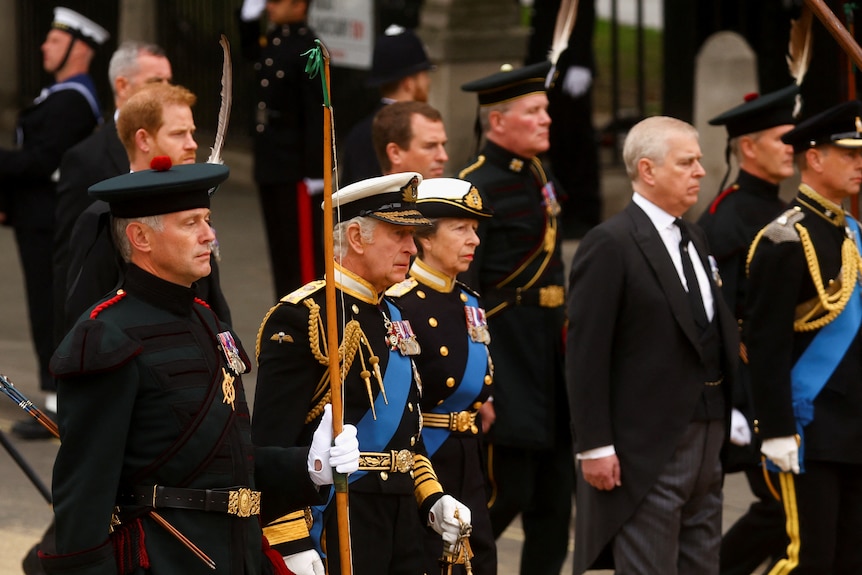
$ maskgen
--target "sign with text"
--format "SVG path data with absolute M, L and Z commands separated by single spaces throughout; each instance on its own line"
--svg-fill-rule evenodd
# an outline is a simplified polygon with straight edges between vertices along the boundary
M 332 65 L 368 70 L 371 66 L 374 36 L 373 0 L 314 0 L 310 7 L 308 20 L 310 25 L 330 52 Z

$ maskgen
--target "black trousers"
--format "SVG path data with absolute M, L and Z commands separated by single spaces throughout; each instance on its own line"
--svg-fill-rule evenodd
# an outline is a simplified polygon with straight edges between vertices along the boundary
M 24 276 L 28 310 L 32 338 L 37 356 L 40 388 L 44 392 L 56 392 L 56 385 L 47 367 L 54 350 L 54 293 L 53 270 L 53 230 L 49 228 L 15 226 L 14 232 Z
M 259 195 L 265 228 L 276 300 L 304 285 L 299 251 L 300 239 L 300 216 L 297 205 L 297 186 L 299 182 L 274 184 L 259 184 Z M 322 226 L 323 212 L 320 206 L 323 198 L 319 195 L 311 197 L 311 238 L 305 237 L 313 243 L 314 272 L 309 280 L 323 276 L 323 255 Z
M 349 504 L 350 532 L 354 575 L 423 575 L 425 571 L 422 539 L 423 532 L 416 501 L 413 495 L 390 495 L 374 493 L 351 492 Z M 341 573 L 338 542 L 337 519 L 333 502 L 326 511 L 324 540 L 326 544 L 328 574 Z
M 492 487 L 489 508 L 492 528 L 495 538 L 499 537 L 520 512 L 524 533 L 520 569 L 521 575 L 558 575 L 565 560 L 568 550 L 574 480 L 574 463 L 571 445 L 562 444 L 555 450 L 530 450 L 493 444 L 489 448 L 489 476 Z
M 862 465 L 814 461 L 806 460 L 805 472 L 799 475 L 780 473 L 781 493 L 787 519 L 787 531 L 790 541 L 785 558 L 779 561 L 771 571 L 770 575 L 824 575 L 848 575 L 862 573 Z
M 785 520 L 783 506 L 770 492 L 761 468 L 757 466 L 744 470 L 752 494 L 758 498 L 723 536 L 720 551 L 720 575 L 749 575 L 767 559 L 772 566 L 784 554 L 788 541 L 785 529 Z M 780 489 L 777 474 L 770 473 L 774 489 Z

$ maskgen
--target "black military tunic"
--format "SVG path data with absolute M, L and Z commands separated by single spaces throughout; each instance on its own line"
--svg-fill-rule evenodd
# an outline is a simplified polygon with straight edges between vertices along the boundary
M 155 485 L 176 488 L 225 491 L 252 488 L 264 489 L 276 511 L 318 501 L 318 494 L 306 471 L 307 450 L 261 450 L 258 457 L 251 444 L 249 416 L 241 377 L 237 374 L 229 385 L 230 369 L 217 340 L 217 333 L 230 331 L 190 288 L 167 282 L 131 265 L 121 293 L 96 305 L 65 338 L 52 359 L 51 370 L 59 378 L 61 446 L 55 463 L 53 487 L 57 532 L 57 555 L 45 563 L 50 573 L 102 574 L 151 572 L 172 574 L 219 573 L 235 575 L 259 573 L 262 541 L 258 516 L 242 517 L 222 511 L 179 509 L 168 503 L 156 511 L 216 562 L 214 572 L 148 515 L 152 494 L 145 501 L 132 498 L 132 494 L 152 493 Z M 119 502 L 123 524 L 107 539 L 112 512 Z M 239 358 L 249 363 L 238 339 L 233 335 Z
M 490 510 L 494 532 L 498 537 L 518 512 L 536 514 L 528 520 L 537 530 L 530 538 L 535 542 L 522 557 L 522 563 L 532 565 L 538 572 L 558 570 L 566 556 L 574 473 L 569 414 L 563 363 L 563 333 L 565 321 L 564 283 L 558 208 L 553 179 L 539 160 L 519 157 L 488 141 L 474 163 L 461 171 L 459 177 L 471 182 L 481 193 L 484 204 L 494 210 L 494 216 L 479 224 L 478 233 L 480 240 L 471 269 L 460 278 L 484 297 L 491 338 L 490 350 L 495 363 L 493 403 L 497 417 L 489 435 L 495 453 Z
M 302 286 L 298 254 L 283 246 L 296 246 L 298 237 L 297 184 L 305 178 L 323 178 L 323 97 L 320 77 L 310 78 L 305 70 L 308 57 L 305 53 L 315 47 L 315 33 L 304 23 L 272 27 L 264 38 L 260 38 L 258 21 L 244 22 L 239 20 L 243 56 L 254 62 L 256 89 L 253 132 L 254 178 L 258 185 L 265 224 L 277 298 Z M 319 239 L 323 213 L 313 204 L 309 210 L 314 223 L 313 240 L 318 271 L 322 272 L 323 247 Z
M 813 401 L 813 421 L 800 429 L 794 407 L 799 397 L 791 391 L 791 375 L 822 330 L 839 321 L 851 305 L 833 301 L 835 311 L 827 314 L 814 306 L 821 300 L 815 282 L 822 283 L 826 294 L 835 292 L 834 301 L 844 288 L 851 289 L 858 283 L 858 253 L 849 241 L 845 225 L 848 214 L 803 184 L 797 197 L 786 212 L 763 230 L 750 262 L 750 288 L 746 337 L 759 430 L 763 438 L 791 436 L 801 430 L 803 438 L 800 459 L 804 473 L 787 477 L 795 486 L 795 508 L 788 518 L 791 547 L 802 563 L 793 573 L 856 572 L 862 563 L 862 556 L 844 557 L 851 569 L 843 570 L 817 554 L 822 550 L 839 548 L 859 550 L 858 529 L 839 527 L 839 521 L 858 521 L 862 514 L 862 500 L 846 493 L 859 493 L 862 486 L 862 451 L 858 448 L 862 440 L 862 340 L 858 326 L 848 332 L 839 332 L 821 357 L 840 342 L 849 346 L 843 354 L 836 354 L 834 369 Z M 829 373 L 825 361 L 816 365 L 818 373 Z M 826 478 L 841 477 L 840 483 L 829 483 Z M 802 546 L 794 546 L 793 536 L 798 536 Z M 841 285 L 830 282 L 842 278 Z
M 487 327 L 476 294 L 466 286 L 436 271 L 417 258 L 411 268 L 411 277 L 387 290 L 387 295 L 393 297 L 411 323 L 423 351 L 415 360 L 422 384 L 423 439 L 439 479 L 448 492 L 471 509 L 473 528 L 470 543 L 474 556 L 471 568 L 476 575 L 496 573 L 496 547 L 487 510 L 487 496 L 483 477 L 481 420 L 474 420 L 478 410 L 492 391 L 493 366 L 487 347 Z M 426 528 L 426 569 L 428 573 L 439 573 L 438 560 L 443 552 L 439 534 Z
M 339 325 L 339 345 L 346 349 L 343 360 L 347 372 L 344 378 L 344 422 L 357 426 L 361 455 L 359 472 L 350 475 L 350 516 L 354 572 L 358 575 L 376 573 L 423 574 L 421 517 L 426 517 L 431 506 L 443 494 L 421 442 L 420 391 L 411 358 L 390 347 L 398 338 L 397 307 L 381 298 L 366 281 L 336 265 L 336 277 Z M 324 281 L 315 281 L 286 296 L 266 314 L 258 335 L 257 356 L 259 365 L 252 430 L 256 445 L 292 446 L 308 445 L 330 394 L 325 325 L 326 311 Z M 323 519 L 329 572 L 338 573 L 337 533 L 334 505 L 328 506 Z M 274 538 L 274 547 L 285 554 L 297 551 L 291 540 Z M 400 455 L 400 461 L 416 460 L 412 467 L 394 462 L 393 454 Z M 373 470 L 374 458 L 381 466 Z M 378 368 L 382 382 L 374 375 Z

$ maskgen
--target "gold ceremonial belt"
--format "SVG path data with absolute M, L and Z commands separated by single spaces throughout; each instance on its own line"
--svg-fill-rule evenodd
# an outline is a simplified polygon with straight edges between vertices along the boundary
M 388 453 L 378 452 L 360 452 L 359 463 L 359 471 L 377 471 L 407 473 L 413 469 L 415 456 L 413 452 L 405 449 L 398 451 L 392 450 Z
M 445 414 L 425 413 L 422 414 L 423 426 L 431 428 L 443 428 L 455 432 L 465 432 L 469 431 L 474 434 L 478 434 L 478 429 L 475 423 L 477 412 L 464 411 Z
M 563 286 L 547 286 L 545 287 L 539 288 L 539 306 L 542 307 L 554 308 L 562 306 L 565 301 L 565 291 Z
M 720 386 L 723 382 L 724 378 L 722 377 L 715 381 L 712 381 L 704 382 L 704 385 L 708 387 L 715 387 Z
M 222 490 L 177 488 L 154 485 L 152 486 L 137 486 L 127 491 L 121 491 L 118 497 L 118 502 L 122 505 L 135 505 L 148 506 L 155 509 L 160 508 L 186 509 L 213 512 L 220 512 L 243 517 L 248 517 L 260 514 L 260 503 L 261 493 L 244 487 L 230 490 Z

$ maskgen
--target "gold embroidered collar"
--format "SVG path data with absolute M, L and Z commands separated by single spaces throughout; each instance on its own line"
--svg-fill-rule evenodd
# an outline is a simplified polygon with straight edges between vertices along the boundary
M 801 195 L 812 201 L 808 202 L 798 197 L 798 201 L 834 225 L 839 226 L 843 226 L 845 222 L 844 210 L 841 206 L 829 200 L 817 192 L 807 184 L 801 183 L 799 189 Z
M 452 291 L 455 285 L 455 280 L 439 271 L 434 269 L 417 257 L 413 263 L 410 270 L 410 275 L 422 284 L 435 290 L 442 293 L 448 293 Z
M 349 295 L 366 303 L 375 305 L 379 302 L 380 298 L 373 286 L 362 278 L 343 267 L 336 262 L 334 265 L 334 273 L 336 285 L 340 290 Z

